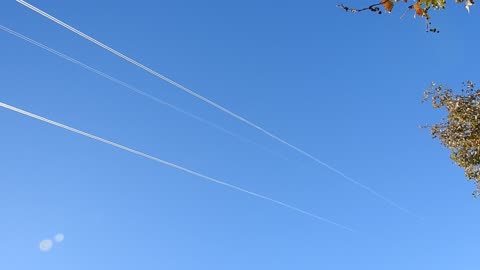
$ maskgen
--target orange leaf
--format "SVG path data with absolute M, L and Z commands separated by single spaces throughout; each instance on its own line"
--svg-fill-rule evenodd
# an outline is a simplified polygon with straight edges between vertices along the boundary
M 394 3 L 390 0 L 386 0 L 382 2 L 383 4 L 384 9 L 388 12 L 390 13 L 392 10 L 394 6 Z
M 416 13 L 416 15 L 424 17 L 425 15 L 426 17 L 426 13 L 425 10 L 421 8 L 420 4 L 418 2 L 412 7 L 415 9 Z

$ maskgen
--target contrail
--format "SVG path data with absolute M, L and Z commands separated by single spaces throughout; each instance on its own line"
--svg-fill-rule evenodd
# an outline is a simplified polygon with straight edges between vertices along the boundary
M 271 150 L 266 147 L 235 133 L 228 130 L 214 123 L 169 103 L 162 100 L 133 86 L 114 77 L 96 69 L 78 60 L 58 51 L 43 44 L 19 33 L 0 24 L 0 29 L 8 33 L 34 45 L 47 51 L 63 59 L 79 66 L 108 80 L 113 82 L 151 100 L 168 107 L 178 112 L 218 130 L 239 140 L 253 145 L 265 151 L 278 156 L 286 160 L 289 160 L 282 155 Z
M 197 98 L 231 116 L 268 136 L 273 139 L 290 148 L 339 175 L 343 178 L 374 195 L 394 207 L 410 215 L 415 216 L 412 212 L 401 206 L 390 199 L 382 195 L 370 187 L 348 176 L 339 170 L 324 162 L 302 149 L 292 144 L 270 132 L 256 124 L 241 116 L 218 104 L 169 78 L 144 65 L 137 61 L 119 52 L 99 41 L 82 32 L 36 7 L 22 0 L 15 0 L 19 3 L 58 24 L 82 37 L 106 50 L 132 64 L 157 77 Z
M 227 187 L 250 195 L 276 204 L 297 212 L 346 230 L 353 232 L 353 229 L 330 220 L 319 216 L 288 204 L 271 198 L 239 187 L 209 176 L 194 171 L 173 163 L 169 162 L 148 154 L 111 141 L 74 128 L 37 115 L 4 103 L 0 102 L 0 107 L 4 108 L 29 117 L 49 124 L 86 137 L 103 143 L 145 158 L 162 164 L 201 178 Z

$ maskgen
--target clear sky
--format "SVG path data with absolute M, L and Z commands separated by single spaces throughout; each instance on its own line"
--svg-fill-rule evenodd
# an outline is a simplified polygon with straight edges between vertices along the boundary
M 355 229 L 351 232 L 264 200 L 262 200 L 15 113 L 0 108 L 1 137 L 0 144 L 0 269 L 352 269 L 473 269 L 478 253 L 479 202 L 470 195 L 475 187 L 449 159 L 449 153 L 417 126 L 438 121 L 443 115 L 420 103 L 423 91 L 434 81 L 456 88 L 466 79 L 477 80 L 477 50 L 480 7 L 472 7 L 470 16 L 462 6 L 449 1 L 449 9 L 434 14 L 433 21 L 441 34 L 425 34 L 424 21 L 409 14 L 400 20 L 403 10 L 380 16 L 370 13 L 350 14 L 334 7 L 338 1 L 157 1 L 31 0 L 32 4 L 101 41 L 271 131 L 412 212 L 404 212 L 286 146 L 113 55 L 12 0 L 0 3 L 0 24 L 29 37 L 154 96 L 232 132 L 234 136 L 156 102 L 0 30 L 1 101 L 122 144 L 254 192 L 256 192 Z M 345 1 L 359 7 L 371 1 Z M 43 248 L 53 245 L 47 253 L 40 250 L 41 240 Z

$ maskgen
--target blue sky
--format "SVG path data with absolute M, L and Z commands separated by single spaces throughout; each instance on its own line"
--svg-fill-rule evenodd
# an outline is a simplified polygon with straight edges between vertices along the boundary
M 336 1 L 271 2 L 179 1 L 31 1 L 32 4 L 284 138 L 413 212 L 408 215 L 300 154 L 66 30 L 11 0 L 0 4 L 1 24 L 254 142 L 245 142 L 143 97 L 15 37 L 1 31 L 2 87 L 0 101 L 97 135 L 303 209 L 355 229 L 350 232 L 257 198 L 217 185 L 179 171 L 8 111 L 1 108 L 0 195 L 0 255 L 0 269 L 322 269 L 470 269 L 475 257 L 479 202 L 470 196 L 475 186 L 464 179 L 463 172 L 449 161 L 447 151 L 417 126 L 438 121 L 442 115 L 421 104 L 422 92 L 433 80 L 458 89 L 462 80 L 476 79 L 475 26 L 480 22 L 476 6 L 468 16 L 463 6 L 452 5 L 432 18 L 440 34 L 425 34 L 423 21 L 409 15 L 400 21 L 401 10 L 391 15 L 349 14 L 335 8 Z M 62 232 L 66 239 L 45 253 L 37 248 L 41 240 L 53 237 Z M 344 4 L 366 4 L 370 1 L 351 1 Z

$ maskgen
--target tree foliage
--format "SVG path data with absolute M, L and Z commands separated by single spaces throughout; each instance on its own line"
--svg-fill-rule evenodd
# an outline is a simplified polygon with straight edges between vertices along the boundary
M 371 11 L 380 14 L 384 13 L 383 12 L 380 7 L 384 7 L 382 9 L 390 14 L 398 2 L 402 3 L 406 5 L 406 10 L 402 17 L 410 11 L 414 12 L 414 16 L 418 16 L 424 18 L 426 21 L 426 27 L 427 31 L 432 32 L 439 32 L 436 28 L 432 28 L 430 18 L 431 20 L 430 11 L 433 10 L 438 10 L 445 9 L 447 4 L 447 0 L 383 0 L 378 3 L 374 3 L 367 7 L 358 9 L 349 7 L 342 4 L 336 6 L 338 7 L 345 10 L 345 11 L 355 13 L 365 11 Z M 470 12 L 470 7 L 474 5 L 474 0 L 455 0 L 455 3 L 463 3 L 465 6 L 468 12 Z
M 446 109 L 447 113 L 447 117 L 437 124 L 429 126 L 433 138 L 438 138 L 444 146 L 448 148 L 451 152 L 450 158 L 459 166 L 465 170 L 465 174 L 468 179 L 476 182 L 477 188 L 473 195 L 480 196 L 480 89 L 475 89 L 475 83 L 468 81 L 463 84 L 461 93 L 457 94 L 451 89 L 433 84 L 424 94 L 424 102 L 430 100 L 434 109 Z

